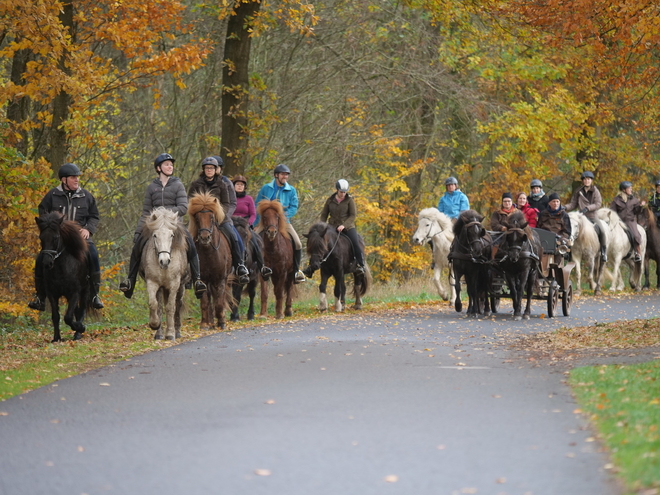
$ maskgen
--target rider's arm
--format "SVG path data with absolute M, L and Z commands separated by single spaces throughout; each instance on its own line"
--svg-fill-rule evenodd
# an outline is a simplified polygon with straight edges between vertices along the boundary
M 176 192 L 175 204 L 174 211 L 177 211 L 178 215 L 182 217 L 187 213 L 188 207 L 188 197 L 184 186 L 182 182 L 177 181 Z
M 222 180 L 226 187 L 227 197 L 227 208 L 226 215 L 230 217 L 234 215 L 236 209 L 237 203 L 236 195 L 233 183 L 226 177 L 222 176 Z
M 292 185 L 289 194 L 289 200 L 288 205 L 285 206 L 285 213 L 288 220 L 290 220 L 297 212 L 299 206 L 297 192 L 295 188 Z
M 95 198 L 86 190 L 86 197 L 88 204 L 87 210 L 88 214 L 85 225 L 82 227 L 85 229 L 92 235 L 97 231 L 100 218 L 99 212 Z

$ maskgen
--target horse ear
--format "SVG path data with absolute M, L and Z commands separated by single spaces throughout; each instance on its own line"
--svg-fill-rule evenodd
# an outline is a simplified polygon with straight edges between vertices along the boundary
M 309 233 L 303 233 L 303 237 L 308 238 L 309 238 Z
M 40 231 L 42 230 L 44 225 L 45 225 L 45 222 L 38 217 L 35 217 L 35 221 Z
M 524 222 L 522 222 L 524 223 L 519 226 L 521 227 L 519 228 L 524 229 L 528 226 L 528 222 L 526 221 Z
M 64 216 L 59 216 L 56 218 L 56 222 L 58 225 L 62 225 L 62 224 L 64 220 Z

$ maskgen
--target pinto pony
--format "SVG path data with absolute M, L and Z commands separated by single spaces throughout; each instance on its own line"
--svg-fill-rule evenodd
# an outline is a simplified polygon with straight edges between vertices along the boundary
M 80 233 L 80 227 L 74 222 L 66 220 L 59 212 L 51 212 L 35 219 L 40 232 L 41 252 L 39 256 L 43 256 L 41 276 L 45 287 L 47 299 L 50 303 L 54 334 L 52 342 L 61 342 L 59 302 L 61 297 L 65 297 L 68 304 L 64 317 L 64 321 L 74 332 L 74 340 L 81 339 L 85 330 L 84 319 L 87 311 L 92 309 L 92 293 L 90 285 L 87 260 L 88 250 L 87 243 Z
M 277 319 L 292 315 L 292 301 L 295 293 L 294 282 L 294 267 L 293 244 L 287 229 L 287 221 L 282 204 L 276 200 L 263 200 L 258 203 L 257 212 L 260 217 L 260 232 L 264 245 L 264 264 L 273 270 L 271 277 L 276 300 L 275 309 Z M 260 316 L 266 317 L 267 313 L 268 297 L 268 282 L 261 279 L 261 307 Z
M 157 207 L 147 217 L 142 235 L 148 240 L 143 250 L 140 269 L 140 273 L 145 279 L 149 301 L 150 314 L 149 325 L 155 332 L 154 338 L 172 340 L 180 337 L 182 307 L 185 284 L 191 278 L 187 258 L 187 237 L 184 225 L 178 222 L 178 213 L 163 207 Z M 163 310 L 165 312 L 167 328 L 163 333 L 162 318 Z
M 208 192 L 194 194 L 190 199 L 188 213 L 190 217 L 189 228 L 190 233 L 194 240 L 200 261 L 200 273 L 202 281 L 208 286 L 201 299 L 201 329 L 211 329 L 216 321 L 219 328 L 224 329 L 226 325 L 225 312 L 233 300 L 227 289 L 228 279 L 231 273 L 232 265 L 231 251 L 228 240 L 218 227 L 225 220 L 225 215 L 219 200 Z
M 452 302 L 456 299 L 455 289 L 448 257 L 454 236 L 451 219 L 436 208 L 427 208 L 419 211 L 418 227 L 412 238 L 413 243 L 422 246 L 432 240 L 434 268 L 433 266 L 434 275 L 433 280 L 439 295 L 443 300 Z M 448 272 L 449 290 L 442 282 L 442 273 L 446 268 Z
M 310 278 L 316 270 L 321 269 L 321 282 L 319 286 L 320 297 L 319 310 L 323 311 L 327 310 L 327 303 L 326 288 L 329 277 L 334 277 L 335 281 L 334 293 L 335 299 L 335 311 L 344 311 L 346 304 L 345 298 L 346 288 L 344 278 L 346 274 L 353 273 L 354 280 L 353 287 L 353 293 L 355 300 L 354 309 L 362 309 L 362 298 L 367 292 L 371 284 L 371 274 L 365 262 L 363 275 L 355 273 L 356 265 L 352 246 L 350 240 L 345 235 L 341 235 L 333 226 L 323 222 L 318 222 L 311 226 L 308 233 L 303 235 L 307 238 L 307 252 L 310 259 L 309 267 L 304 271 Z M 363 250 L 365 246 L 361 238 L 360 243 Z

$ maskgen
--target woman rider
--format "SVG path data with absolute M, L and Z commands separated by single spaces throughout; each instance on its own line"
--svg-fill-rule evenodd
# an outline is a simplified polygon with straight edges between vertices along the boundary
M 352 245 L 357 265 L 355 271 L 358 274 L 364 274 L 364 256 L 359 243 L 359 236 L 355 227 L 355 222 L 357 213 L 355 203 L 352 196 L 348 195 L 349 187 L 348 181 L 341 179 L 336 182 L 336 191 L 327 199 L 320 216 L 321 221 L 327 222 L 334 227 L 341 234 L 345 234 L 349 239 Z
M 641 262 L 642 258 L 641 247 L 641 236 L 637 224 L 637 216 L 640 212 L 642 207 L 646 205 L 646 201 L 641 201 L 637 198 L 633 196 L 632 187 L 632 183 L 628 181 L 624 181 L 620 183 L 619 192 L 610 205 L 610 209 L 614 210 L 618 214 L 620 218 L 627 226 L 633 238 L 634 258 L 634 262 Z
M 600 229 L 600 224 L 596 222 L 597 216 L 596 211 L 602 207 L 602 197 L 600 192 L 597 187 L 593 184 L 594 176 L 593 172 L 589 171 L 585 171 L 581 174 L 582 186 L 575 191 L 570 201 L 566 206 L 566 211 L 569 212 L 577 209 L 587 217 L 594 225 L 600 245 L 601 260 L 604 264 L 607 260 L 606 250 L 607 251 L 604 234 Z
M 175 159 L 168 153 L 162 153 L 154 160 L 154 167 L 159 176 L 147 187 L 143 204 L 143 209 L 134 234 L 134 246 L 131 254 L 128 277 L 120 283 L 119 288 L 127 298 L 131 298 L 134 290 L 144 247 L 148 241 L 148 237 L 144 236 L 142 231 L 147 217 L 155 207 L 165 207 L 178 213 L 179 217 L 183 217 L 186 213 L 188 208 L 188 202 L 185 188 L 180 180 L 173 176 Z M 188 248 L 187 253 L 194 285 L 195 296 L 200 299 L 207 288 L 200 278 L 199 260 L 194 242 L 188 231 L 186 230 Z

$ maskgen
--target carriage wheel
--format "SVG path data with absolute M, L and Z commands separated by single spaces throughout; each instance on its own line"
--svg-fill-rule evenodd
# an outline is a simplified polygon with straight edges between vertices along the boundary
M 568 286 L 562 295 L 562 310 L 564 316 L 570 316 L 571 307 L 572 303 L 573 295 L 572 283 L 569 282 Z
M 551 280 L 548 287 L 547 303 L 548 309 L 548 317 L 553 317 L 555 316 L 559 298 L 558 284 L 555 280 Z

